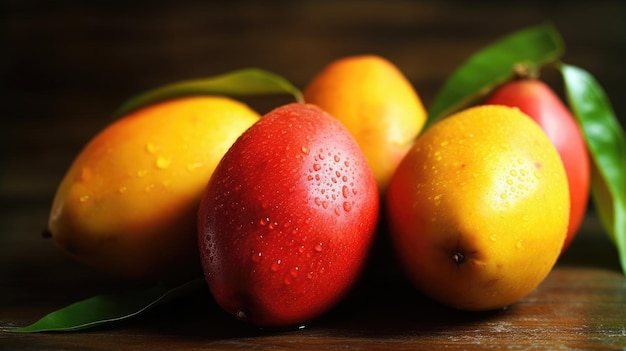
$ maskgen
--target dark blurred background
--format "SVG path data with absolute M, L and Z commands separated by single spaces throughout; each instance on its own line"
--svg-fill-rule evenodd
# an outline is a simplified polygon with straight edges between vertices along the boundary
M 273 2 L 211 1 L 117 1 L 53 1 L 5 0 L 0 2 L 0 112 L 0 205 L 5 216 L 10 217 L 13 209 L 35 206 L 41 210 L 32 215 L 33 228 L 2 228 L 14 232 L 29 232 L 45 224 L 47 207 L 63 174 L 82 146 L 111 120 L 111 114 L 125 100 L 141 91 L 178 80 L 210 76 L 245 67 L 254 66 L 279 73 L 301 88 L 328 62 L 344 56 L 366 53 L 380 54 L 393 62 L 409 77 L 427 107 L 448 75 L 471 54 L 485 45 L 515 30 L 549 21 L 559 29 L 567 46 L 564 61 L 588 69 L 604 87 L 618 116 L 626 115 L 626 68 L 626 1 L 525 1 L 521 2 L 479 1 L 319 1 L 306 0 Z M 263 113 L 275 104 L 274 100 L 254 100 L 253 104 Z M 547 80 L 558 83 L 548 72 Z

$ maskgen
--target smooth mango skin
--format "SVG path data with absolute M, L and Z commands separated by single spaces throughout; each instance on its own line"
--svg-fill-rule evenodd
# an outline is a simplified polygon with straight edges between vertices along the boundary
M 457 309 L 477 311 L 497 309 L 510 305 L 527 295 L 541 283 L 555 264 L 566 236 L 570 205 L 567 177 L 558 153 L 540 127 L 518 109 L 502 106 L 484 105 L 464 110 L 436 123 L 421 135 L 398 168 L 390 183 L 386 205 L 394 245 L 408 277 L 421 292 L 437 301 Z
M 182 278 L 200 271 L 196 232 L 196 211 L 203 191 L 218 162 L 239 135 L 259 119 L 259 115 L 244 104 L 228 98 L 204 96 L 181 98 L 164 102 L 141 109 L 116 121 L 96 135 L 84 148 L 74 161 L 59 186 L 51 208 L 48 227 L 56 244 L 76 260 L 118 277 L 147 281 Z
M 198 223 L 198 239 L 205 278 L 216 301 L 224 310 L 244 321 L 263 327 L 290 327 L 297 326 L 323 314 L 335 305 L 355 283 L 366 261 L 375 233 L 379 211 L 379 196 L 373 174 L 355 140 L 339 122 L 315 106 L 295 103 L 279 107 L 268 113 L 237 140 L 219 163 L 206 189 L 199 208 Z
M 542 81 L 534 79 L 522 79 L 509 82 L 503 85 L 496 90 L 486 99 L 485 104 L 496 104 L 517 107 L 538 123 L 556 148 L 563 162 L 568 178 L 571 202 L 569 223 L 567 237 L 564 243 L 562 251 L 566 250 L 576 235 L 583 221 L 587 207 L 590 191 L 591 168 L 589 156 L 584 137 L 573 115 L 550 87 Z
M 391 176 L 406 153 L 410 149 L 425 123 L 427 114 L 420 98 L 410 82 L 396 66 L 385 58 L 375 55 L 363 55 L 342 58 L 332 62 L 316 75 L 303 92 L 306 102 L 317 105 L 344 124 L 356 140 L 363 151 L 374 174 L 380 193 L 384 194 Z

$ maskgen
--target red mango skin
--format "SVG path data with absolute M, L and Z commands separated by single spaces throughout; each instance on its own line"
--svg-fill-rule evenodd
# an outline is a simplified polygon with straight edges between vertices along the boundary
M 211 178 L 201 201 L 198 219 L 199 244 L 202 266 L 212 294 L 221 307 L 238 318 L 262 327 L 283 327 L 298 326 L 328 311 L 344 296 L 356 281 L 363 267 L 375 233 L 379 211 L 379 196 L 373 173 L 357 143 L 341 123 L 313 105 L 295 103 L 280 107 L 270 112 L 246 131 L 232 146 L 218 165 Z
M 497 104 L 517 107 L 538 123 L 547 135 L 556 148 L 563 162 L 568 178 L 571 203 L 569 225 L 567 235 L 563 247 L 562 252 L 566 250 L 575 236 L 582 222 L 587 207 L 590 189 L 590 165 L 588 152 L 583 135 L 572 114 L 550 87 L 542 81 L 535 79 L 522 79 L 509 82 L 497 89 L 484 103 L 489 104 Z

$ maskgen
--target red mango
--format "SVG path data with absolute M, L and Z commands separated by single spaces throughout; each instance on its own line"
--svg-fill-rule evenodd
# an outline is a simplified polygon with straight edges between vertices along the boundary
M 567 236 L 563 246 L 562 252 L 567 248 L 575 236 L 582 222 L 587 207 L 590 187 L 590 167 L 588 151 L 581 131 L 573 115 L 549 86 L 542 81 L 535 79 L 522 79 L 506 83 L 495 91 L 486 99 L 485 104 L 497 104 L 517 107 L 538 123 L 556 148 L 564 165 L 568 179 L 571 203 L 569 224 Z
M 232 146 L 218 165 L 209 182 L 200 204 L 198 222 L 200 255 L 206 280 L 215 299 L 222 308 L 238 318 L 259 326 L 272 327 L 296 326 L 322 314 L 335 305 L 354 284 L 364 264 L 375 233 L 379 210 L 379 195 L 372 171 L 353 137 L 337 120 L 313 105 L 293 103 L 273 110 L 247 130 Z

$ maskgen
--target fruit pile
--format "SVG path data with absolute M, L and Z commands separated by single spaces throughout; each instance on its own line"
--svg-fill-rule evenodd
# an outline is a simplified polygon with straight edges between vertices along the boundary
M 513 304 L 539 286 L 578 231 L 586 209 L 590 187 L 590 161 L 588 145 L 575 117 L 545 82 L 526 76 L 509 79 L 490 90 L 488 97 L 438 119 L 431 119 L 412 85 L 393 63 L 377 55 L 346 57 L 330 63 L 304 88 L 300 101 L 277 107 L 262 117 L 237 99 L 211 94 L 150 100 L 132 109 L 92 139 L 75 160 L 60 185 L 51 210 L 48 229 L 58 246 L 78 261 L 128 280 L 182 282 L 202 274 L 217 304 L 235 317 L 259 326 L 297 326 L 328 311 L 345 296 L 362 273 L 376 235 L 389 235 L 403 271 L 419 292 L 452 308 L 475 311 L 497 309 Z M 380 220 L 381 213 L 388 219 L 384 226 Z

